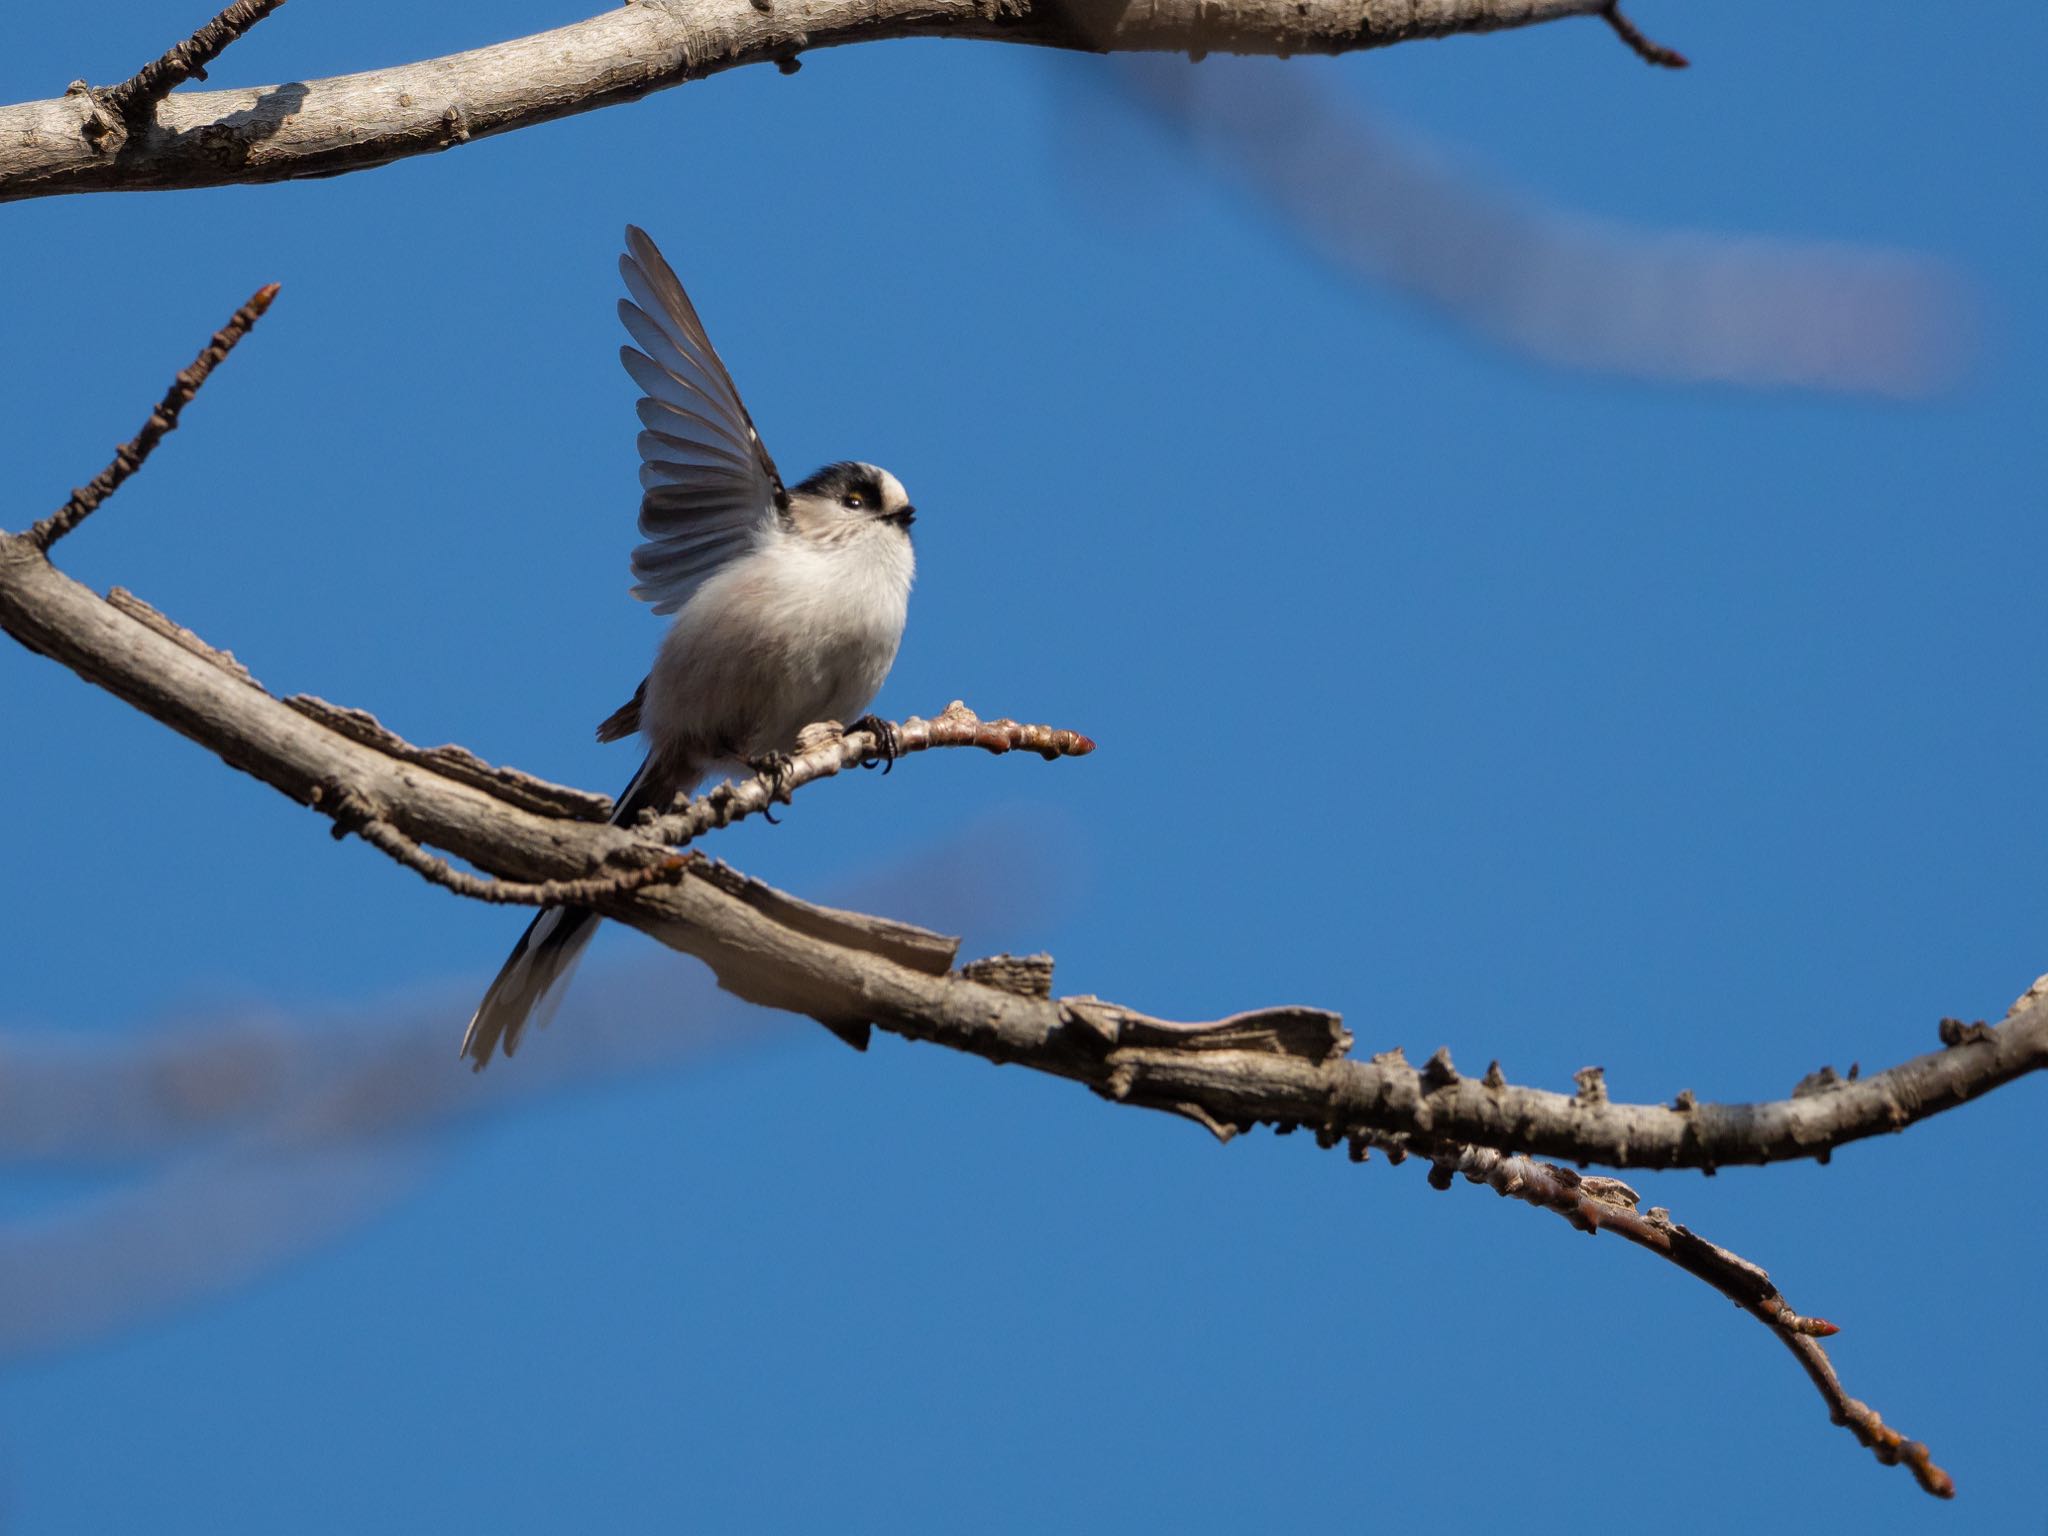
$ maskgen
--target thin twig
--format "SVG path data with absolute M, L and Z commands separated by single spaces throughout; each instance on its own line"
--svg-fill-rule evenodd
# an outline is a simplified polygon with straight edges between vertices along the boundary
M 876 760 L 885 745 L 870 731 L 835 732 L 812 727 L 817 734 L 799 742 L 799 749 L 778 776 L 758 775 L 738 783 L 723 783 L 674 812 L 644 824 L 650 837 L 668 847 L 681 847 L 707 832 L 727 827 L 750 815 L 767 813 L 776 803 L 786 803 L 795 788 Z M 1015 750 L 1036 752 L 1048 761 L 1064 756 L 1083 756 L 1095 750 L 1094 740 L 1073 731 L 1003 719 L 984 721 L 958 699 L 931 720 L 913 716 L 894 726 L 896 756 L 938 748 L 975 747 L 998 755 Z
M 1654 66 L 1670 69 L 1689 68 L 1689 60 L 1677 51 L 1648 39 L 1620 9 L 1619 0 L 1613 0 L 1600 13 L 1621 40 L 1640 57 Z
M 195 360 L 175 377 L 175 381 L 134 438 L 116 449 L 113 459 L 87 486 L 75 490 L 62 508 L 31 526 L 24 538 L 44 554 L 102 504 L 146 459 L 165 435 L 176 428 L 183 408 L 191 401 L 211 373 L 270 306 L 280 289 L 274 282 L 258 290 L 211 339 Z
M 457 894 L 488 903 L 529 906 L 585 905 L 605 897 L 625 894 L 680 879 L 692 858 L 672 853 L 641 866 L 612 873 L 575 879 L 523 883 L 460 871 L 407 836 L 362 795 L 344 787 L 336 793 L 324 796 L 319 807 L 332 817 L 336 838 L 352 833 L 422 877 Z
M 1833 1422 L 1848 1427 L 1860 1442 L 1872 1450 L 1882 1465 L 1906 1464 L 1923 1491 L 1945 1499 L 1955 1497 L 1955 1483 L 1947 1472 L 1933 1462 L 1930 1450 L 1924 1443 L 1908 1439 L 1885 1423 L 1875 1409 L 1846 1393 L 1825 1351 L 1814 1337 L 1779 1329 L 1779 1337 L 1794 1354 L 1828 1404 Z
M 1559 1214 L 1584 1232 L 1609 1230 L 1675 1264 L 1705 1282 L 1765 1325 L 1798 1357 L 1829 1408 L 1832 1421 L 1846 1427 L 1886 1465 L 1906 1464 L 1926 1493 L 1951 1499 L 1956 1491 L 1950 1475 L 1934 1463 L 1926 1446 L 1888 1427 L 1871 1407 L 1847 1394 L 1819 1340 L 1840 1331 L 1832 1322 L 1796 1314 L 1762 1268 L 1674 1223 L 1664 1208 L 1640 1210 L 1637 1192 L 1617 1179 L 1583 1176 L 1567 1168 L 1485 1148 L 1446 1148 L 1432 1157 L 1431 1184 L 1446 1189 L 1455 1175 Z
M 278 7 L 285 0 L 237 0 L 210 21 L 122 83 L 108 89 L 101 98 L 105 106 L 130 125 L 146 120 L 156 104 L 186 79 L 207 79 L 205 67 L 232 43 Z

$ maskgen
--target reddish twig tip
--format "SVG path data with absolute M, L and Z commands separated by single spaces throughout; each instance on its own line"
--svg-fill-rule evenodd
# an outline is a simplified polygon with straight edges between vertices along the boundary
M 1956 1492 L 1954 1481 L 1947 1471 L 1933 1463 L 1927 1447 L 1922 1442 L 1908 1441 L 1901 1446 L 1900 1456 L 1925 1492 L 1942 1499 L 1954 1499 Z

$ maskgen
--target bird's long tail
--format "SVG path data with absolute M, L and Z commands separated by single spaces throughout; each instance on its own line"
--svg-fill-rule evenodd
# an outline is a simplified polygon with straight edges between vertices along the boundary
M 601 921 L 598 912 L 585 908 L 551 907 L 538 912 L 513 949 L 471 1018 L 460 1051 L 479 1072 L 499 1047 L 507 1057 L 514 1054 L 528 1022 L 545 1027 L 559 1005 L 563 986 Z M 696 774 L 658 771 L 653 756 L 645 760 L 616 803 L 610 818 L 612 824 L 625 824 L 655 803 L 664 803 L 694 779 Z

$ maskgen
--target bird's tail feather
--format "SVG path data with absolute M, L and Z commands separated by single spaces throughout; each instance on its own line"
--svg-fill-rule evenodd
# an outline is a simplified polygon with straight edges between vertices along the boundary
M 480 1072 L 498 1048 L 511 1057 L 528 1022 L 545 1027 L 559 1005 L 564 984 L 596 930 L 601 917 L 588 908 L 553 907 L 538 913 L 513 949 L 473 1015 L 464 1036 L 461 1053 Z M 613 824 L 626 825 L 646 808 L 671 797 L 697 777 L 693 771 L 663 771 L 650 754 L 619 797 L 609 818 Z
M 500 1045 L 508 1058 L 514 1053 L 527 1023 L 546 1025 L 559 1005 L 563 983 L 596 930 L 599 915 L 590 909 L 556 907 L 539 912 L 511 952 L 474 1013 L 463 1040 L 462 1053 L 480 1072 Z

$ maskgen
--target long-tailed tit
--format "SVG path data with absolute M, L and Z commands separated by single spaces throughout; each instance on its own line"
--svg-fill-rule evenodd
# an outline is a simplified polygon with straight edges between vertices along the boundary
M 682 286 L 647 235 L 629 226 L 620 268 L 628 294 L 618 311 L 637 347 L 621 347 L 622 362 L 646 396 L 639 401 L 643 542 L 633 551 L 634 595 L 675 619 L 635 696 L 597 727 L 601 742 L 642 733 L 648 754 L 615 806 L 610 820 L 621 825 L 695 787 L 715 765 L 773 765 L 810 723 L 847 720 L 870 703 L 894 661 L 905 622 L 915 562 L 909 530 L 915 514 L 901 483 L 889 472 L 859 461 L 830 464 L 791 489 L 785 485 Z M 589 909 L 549 908 L 529 925 L 476 1010 L 461 1049 L 479 1071 L 499 1044 L 509 1057 L 530 1017 L 546 1022 L 564 979 L 600 921 Z

